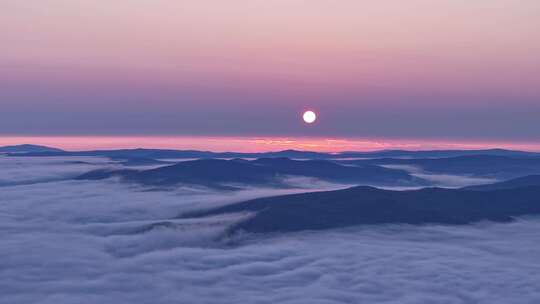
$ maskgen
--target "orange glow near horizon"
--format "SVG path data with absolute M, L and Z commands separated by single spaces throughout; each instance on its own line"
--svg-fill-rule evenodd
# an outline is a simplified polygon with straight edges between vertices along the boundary
M 220 152 L 230 151 L 235 152 L 254 152 L 277 151 L 290 149 L 323 152 L 362 151 L 368 151 L 390 149 L 419 150 L 430 149 L 478 149 L 499 148 L 529 151 L 540 151 L 540 142 L 517 142 L 463 141 L 416 139 L 362 139 L 322 138 L 255 137 L 200 137 L 178 136 L 0 136 L 0 146 L 23 144 L 30 144 L 45 145 L 73 151 L 83 150 L 108 149 L 152 148 L 165 149 L 194 150 L 202 150 Z

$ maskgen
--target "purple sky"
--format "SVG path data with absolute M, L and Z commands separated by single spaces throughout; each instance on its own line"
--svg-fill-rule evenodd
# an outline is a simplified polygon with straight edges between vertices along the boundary
M 443 0 L 378 1 L 280 0 L 177 1 L 169 0 L 142 1 L 50 0 L 32 1 L 3 0 L 0 5 L 0 135 L 97 135 L 101 136 L 124 135 L 282 136 L 360 138 L 365 137 L 513 141 L 540 141 L 540 0 L 493 0 L 487 1 Z M 301 112 L 308 108 L 318 111 L 319 121 L 307 127 L 300 120 Z

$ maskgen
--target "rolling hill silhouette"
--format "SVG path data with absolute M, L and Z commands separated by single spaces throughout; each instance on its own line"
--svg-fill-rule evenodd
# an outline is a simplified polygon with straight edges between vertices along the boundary
M 22 153 L 28 154 L 31 153 L 64 153 L 65 151 L 55 148 L 44 146 L 38 145 L 24 144 L 20 144 L 22 145 L 4 146 L 0 147 L 0 153 L 14 153 L 18 155 Z
M 301 161 L 284 158 L 268 158 L 251 161 L 240 159 L 227 160 L 213 159 L 205 159 L 181 162 L 174 165 L 148 170 L 139 171 L 135 170 L 97 170 L 86 173 L 78 177 L 79 180 L 97 180 L 117 176 L 126 181 L 139 183 L 147 185 L 164 186 L 178 184 L 187 184 L 218 187 L 228 184 L 278 186 L 285 186 L 284 179 L 291 176 L 303 176 L 332 182 L 347 183 L 359 183 L 389 185 L 425 185 L 426 181 L 413 177 L 405 171 L 385 168 L 373 165 L 366 165 L 358 167 L 340 165 L 330 161 L 321 160 Z
M 224 158 L 228 159 L 235 158 L 276 158 L 283 157 L 301 159 L 332 159 L 355 158 L 444 158 L 461 156 L 478 155 L 507 156 L 512 157 L 540 157 L 540 153 L 498 149 L 472 150 L 434 150 L 418 151 L 396 150 L 386 150 L 367 152 L 352 152 L 328 153 L 307 151 L 289 150 L 274 152 L 245 153 L 237 152 L 217 152 L 190 150 L 150 149 L 145 149 L 140 148 L 136 149 L 97 150 L 83 151 L 63 151 L 59 150 L 33 151 L 28 151 L 22 155 L 16 156 L 98 156 L 114 158 L 151 158 L 155 159 L 172 158 L 181 158 L 185 159 L 200 158 Z
M 200 217 L 233 213 L 254 213 L 254 215 L 232 227 L 230 232 L 243 231 L 258 233 L 284 232 L 338 228 L 366 224 L 443 224 L 460 225 L 485 220 L 504 222 L 510 221 L 517 216 L 540 214 L 540 177 L 533 177 L 505 183 L 507 184 L 502 189 L 500 184 L 492 190 L 484 188 L 479 190 L 430 188 L 406 191 L 393 191 L 361 186 L 343 190 L 297 194 L 257 199 L 225 206 L 215 209 L 185 214 L 181 217 Z

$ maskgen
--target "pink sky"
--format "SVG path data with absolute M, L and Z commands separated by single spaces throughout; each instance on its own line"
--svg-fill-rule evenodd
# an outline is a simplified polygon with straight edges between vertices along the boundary
M 37 1 L 3 0 L 0 6 L 0 134 L 36 136 L 97 134 L 101 136 L 184 136 L 358 138 L 409 138 L 421 141 L 431 138 L 445 138 L 503 142 L 540 141 L 540 134 L 535 130 L 540 112 L 540 0 L 492 0 L 486 1 L 444 0 L 392 0 L 370 1 L 348 0 L 233 0 L 221 1 L 199 0 L 129 0 L 106 1 L 84 0 L 43 0 Z M 298 113 L 307 107 L 317 109 L 324 118 L 318 126 L 307 129 L 297 122 Z
M 80 86 L 127 81 L 137 73 L 145 73 L 140 79 L 161 83 L 184 83 L 218 85 L 226 78 L 231 85 L 257 85 L 260 80 L 278 85 L 288 81 L 318 84 L 322 92 L 326 87 L 342 89 L 356 88 L 360 82 L 366 86 L 386 86 L 416 89 L 420 86 L 455 91 L 462 91 L 487 89 L 505 92 L 510 89 L 538 91 L 540 39 L 538 35 L 540 3 L 535 0 L 510 0 L 472 1 L 440 0 L 376 1 L 281 0 L 177 1 L 168 0 L 146 1 L 80 1 L 46 0 L 36 2 L 5 0 L 2 4 L 0 27 L 3 48 L 0 63 L 14 67 L 9 78 L 42 77 L 52 69 L 58 78 Z M 54 79 L 41 79 L 54 84 Z

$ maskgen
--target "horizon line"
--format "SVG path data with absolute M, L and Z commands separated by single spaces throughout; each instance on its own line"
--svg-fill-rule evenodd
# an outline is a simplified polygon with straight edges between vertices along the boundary
M 375 152 L 389 150 L 422 151 L 429 150 L 482 150 L 495 149 L 514 150 L 526 152 L 540 152 L 540 142 L 508 141 L 455 140 L 449 139 L 442 140 L 426 139 L 367 138 L 291 137 L 237 136 L 0 136 L 0 146 L 5 146 L 27 144 L 49 146 L 72 152 L 96 150 L 145 149 L 193 150 L 220 153 L 224 152 L 247 153 L 277 152 L 289 150 L 295 150 L 305 152 L 334 153 L 355 152 Z

